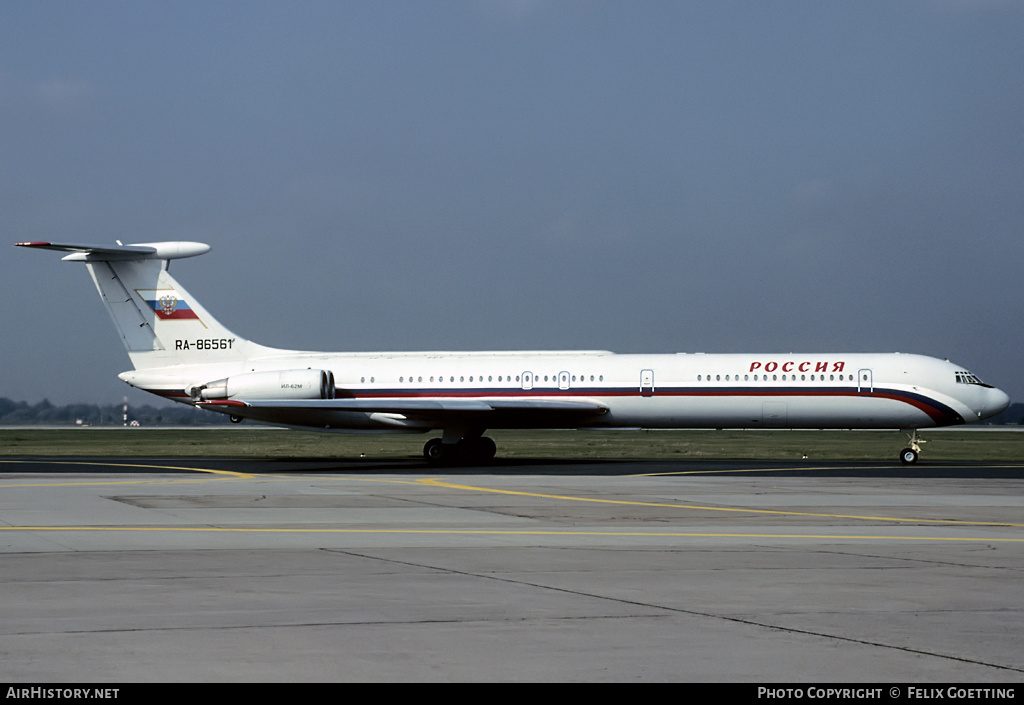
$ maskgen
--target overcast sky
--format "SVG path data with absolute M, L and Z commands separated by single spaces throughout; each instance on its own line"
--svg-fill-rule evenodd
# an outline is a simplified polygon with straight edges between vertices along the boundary
M 61 262 L 58 254 L 10 248 L 15 241 L 139 242 L 175 239 L 209 242 L 212 253 L 172 264 L 172 274 L 233 332 L 272 346 L 337 351 L 444 349 L 608 349 L 620 352 L 770 352 L 905 351 L 951 358 L 1024 402 L 1022 268 L 1024 261 L 1024 2 L 996 0 L 802 1 L 421 0 L 294 2 L 18 1 L 0 5 L 0 230 L 9 244 L 0 249 L 0 395 L 25 401 L 165 403 L 124 386 L 115 374 L 131 366 L 83 266 Z

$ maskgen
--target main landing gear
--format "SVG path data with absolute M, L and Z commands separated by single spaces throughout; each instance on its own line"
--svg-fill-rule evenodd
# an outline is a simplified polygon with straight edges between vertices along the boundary
M 433 465 L 482 464 L 490 462 L 496 454 L 496 445 L 492 439 L 481 436 L 476 437 L 465 437 L 453 442 L 447 443 L 441 438 L 433 438 L 425 444 L 423 451 L 424 458 Z
M 901 450 L 899 455 L 901 463 L 905 465 L 912 465 L 917 463 L 921 449 L 920 444 L 926 441 L 918 439 L 916 429 L 909 434 L 910 446 Z

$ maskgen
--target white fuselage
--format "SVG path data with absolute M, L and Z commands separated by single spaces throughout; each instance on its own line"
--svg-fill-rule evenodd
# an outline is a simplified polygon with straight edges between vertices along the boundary
M 965 369 L 947 361 L 913 354 L 616 354 L 602 351 L 460 353 L 454 352 L 330 354 L 283 353 L 248 360 L 243 364 L 181 366 L 122 374 L 127 382 L 164 396 L 186 400 L 188 386 L 238 374 L 302 368 L 326 369 L 334 374 L 337 399 L 442 400 L 554 400 L 590 402 L 608 409 L 604 414 L 571 420 L 572 427 L 717 428 L 919 428 L 969 423 L 1001 411 L 1009 401 L 1004 392 L 978 383 Z M 312 416 L 306 411 L 259 413 L 212 406 L 208 408 L 288 425 L 357 430 L 423 431 L 440 426 L 416 416 L 340 410 L 325 418 L 326 408 Z M 523 415 L 493 414 L 487 427 L 567 426 L 565 419 L 525 421 Z

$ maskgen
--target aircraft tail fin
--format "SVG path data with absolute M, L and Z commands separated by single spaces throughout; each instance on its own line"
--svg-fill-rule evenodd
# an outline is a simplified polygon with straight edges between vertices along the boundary
M 235 335 L 216 320 L 168 272 L 169 260 L 202 255 L 211 249 L 209 245 L 192 242 L 162 242 L 125 245 L 91 245 L 38 242 L 25 242 L 17 246 L 69 252 L 62 260 L 85 263 L 136 370 L 184 364 L 241 362 L 252 356 L 275 352 Z

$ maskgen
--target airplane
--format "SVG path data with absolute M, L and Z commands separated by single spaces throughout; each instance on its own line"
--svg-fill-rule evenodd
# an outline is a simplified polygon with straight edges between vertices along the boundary
M 234 423 L 245 419 L 307 430 L 385 433 L 442 433 L 424 444 L 423 457 L 435 464 L 489 462 L 496 454 L 495 442 L 482 434 L 488 429 L 521 428 L 680 428 L 899 429 L 910 433 L 910 445 L 899 452 L 902 464 L 916 464 L 920 451 L 917 429 L 972 423 L 993 416 L 1009 406 L 1009 396 L 957 364 L 924 355 L 893 353 L 735 354 L 617 354 L 606 351 L 385 352 L 327 353 L 270 348 L 240 337 L 223 326 L 169 274 L 169 261 L 206 254 L 212 248 L 204 243 L 175 241 L 123 245 L 119 240 L 115 246 L 23 241 L 20 247 L 68 252 L 62 260 L 85 263 L 135 368 L 118 376 L 129 385 L 168 399 L 228 415 Z

